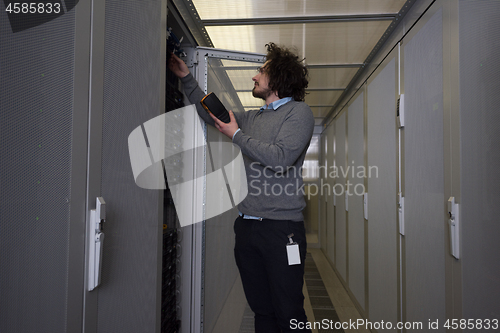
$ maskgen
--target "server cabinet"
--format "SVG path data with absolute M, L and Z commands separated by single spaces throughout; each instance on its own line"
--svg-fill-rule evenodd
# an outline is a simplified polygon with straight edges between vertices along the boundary
M 497 78 L 500 72 L 500 66 L 496 60 L 500 49 L 498 39 L 500 32 L 500 25 L 497 18 L 500 14 L 500 3 L 496 1 L 468 1 L 460 0 L 458 4 L 459 14 L 460 108 L 460 116 L 456 115 L 456 120 L 461 131 L 460 139 L 454 143 L 460 144 L 461 157 L 460 166 L 460 195 L 458 189 L 453 192 L 461 204 L 461 260 L 456 261 L 462 265 L 463 318 L 474 320 L 474 328 L 468 327 L 463 332 L 473 332 L 479 329 L 497 329 L 500 318 L 500 304 L 498 300 L 500 296 L 499 278 L 500 274 L 500 246 L 498 240 L 500 229 L 496 212 L 500 198 L 498 190 L 500 183 L 498 168 L 500 161 L 500 142 L 498 134 L 500 119 L 498 112 L 500 84 Z
M 320 213 L 320 217 L 318 231 L 319 240 L 320 248 L 327 254 L 326 243 L 327 245 L 327 232 L 328 214 L 331 199 L 331 193 L 326 194 L 328 195 L 323 195 L 319 200 Z M 320 175 L 321 186 L 328 184 L 325 186 L 331 185 L 328 180 L 329 161 L 328 158 L 328 134 L 326 128 L 320 136 Z
M 102 260 L 101 284 L 92 291 L 84 289 L 84 311 L 83 332 L 160 332 L 161 322 L 163 211 L 163 190 L 142 188 L 135 182 L 128 143 L 129 136 L 136 128 L 165 111 L 166 3 L 162 1 L 117 1 L 109 0 L 104 2 L 93 2 L 91 69 L 92 80 L 90 86 L 91 103 L 89 121 L 89 156 L 87 188 L 88 210 L 93 209 L 92 205 L 97 195 L 103 197 L 106 204 L 106 221 L 103 228 L 105 235 Z
M 335 265 L 336 229 L 336 209 L 337 197 L 333 189 L 332 194 L 327 197 L 325 212 L 326 219 L 324 235 L 326 235 L 324 243 L 321 245 L 331 262 Z M 336 140 L 335 121 L 326 129 L 326 158 L 327 182 L 331 188 L 335 189 L 338 182 L 337 178 L 331 176 L 330 174 L 338 165 L 336 157 Z
M 365 145 L 364 132 L 364 100 L 365 92 L 362 90 L 348 109 L 347 139 L 348 137 L 347 167 L 344 171 L 348 176 L 348 187 L 344 190 L 348 191 L 348 208 L 347 233 L 346 237 L 347 241 L 347 282 L 351 291 L 352 291 L 362 308 L 365 309 L 365 229 L 364 199 L 365 189 L 365 179 L 368 174 L 368 170 L 365 166 L 364 143 Z
M 397 192 L 397 169 L 397 150 L 395 116 L 396 82 L 396 61 L 397 55 L 392 54 L 373 80 L 367 85 L 367 160 L 368 170 L 373 171 L 368 178 L 368 270 L 367 274 L 368 284 L 368 300 L 367 309 L 369 317 L 372 321 L 384 320 L 394 322 L 398 320 L 398 271 L 397 254 L 399 250 L 397 246 L 397 239 L 398 235 L 396 198 Z
M 347 186 L 347 179 L 346 175 L 339 171 L 334 193 L 336 202 L 335 229 L 335 265 L 338 272 L 344 281 L 347 281 L 347 223 L 346 219 L 348 207 L 348 196 L 345 190 Z M 346 144 L 347 114 L 343 113 L 335 120 L 335 164 L 338 170 L 346 170 L 347 166 L 346 149 Z
M 59 14 L 50 16 L 32 13 L 12 21 L 3 5 L 0 22 L 0 109 L 0 131 L 2 146 L 0 153 L 1 188 L 0 233 L 1 270 L 0 275 L 0 331 L 5 332 L 156 332 L 160 327 L 160 290 L 162 198 L 161 193 L 143 190 L 135 185 L 131 172 L 126 138 L 132 129 L 160 113 L 164 105 L 164 32 L 166 4 L 161 1 L 95 1 L 57 1 Z M 100 285 L 89 291 L 87 229 L 91 230 L 90 211 L 96 208 L 96 197 L 104 197 L 106 216 Z
M 429 18 L 419 31 L 406 42 L 404 49 L 404 64 L 405 124 L 404 131 L 405 138 L 404 151 L 405 173 L 404 178 L 406 269 L 406 320 L 414 322 L 425 322 L 438 320 L 444 323 L 445 315 L 445 253 L 442 248 L 445 232 L 443 220 L 444 191 L 443 124 L 443 87 L 442 10 L 439 10 Z M 439 331 L 445 331 L 442 326 Z
M 0 265 L 0 331 L 7 333 L 28 332 L 81 332 L 84 277 L 84 244 L 86 205 L 87 129 L 89 101 L 89 68 L 91 13 L 91 1 L 81 0 L 77 5 L 59 2 L 59 13 L 50 15 L 27 14 L 20 19 L 6 10 L 7 2 L 0 4 L 0 143 Z

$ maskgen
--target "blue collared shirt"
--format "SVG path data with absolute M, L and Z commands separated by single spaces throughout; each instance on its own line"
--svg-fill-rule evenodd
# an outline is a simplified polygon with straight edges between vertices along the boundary
M 280 99 L 269 104 L 270 105 L 265 105 L 260 108 L 259 113 L 266 109 L 271 109 L 275 110 L 279 108 L 281 106 L 287 103 L 292 100 L 293 100 L 293 97 L 287 97 Z
M 273 102 L 272 101 L 269 105 L 265 105 L 260 108 L 259 113 L 261 113 L 264 111 L 262 110 L 269 109 L 276 110 L 281 106 L 293 100 L 293 97 L 286 97 Z M 234 137 L 236 134 L 236 133 L 240 131 L 240 128 L 238 128 L 233 135 L 232 139 L 234 139 Z

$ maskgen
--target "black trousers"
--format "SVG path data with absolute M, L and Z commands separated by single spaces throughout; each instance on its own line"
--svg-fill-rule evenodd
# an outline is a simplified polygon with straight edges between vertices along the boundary
M 262 221 L 249 219 L 244 219 L 240 216 L 236 220 L 234 225 L 235 237 L 235 257 L 242 281 L 245 294 L 250 307 L 255 314 L 255 333 L 305 332 L 312 332 L 308 330 L 301 330 L 295 329 L 298 322 L 307 323 L 307 318 L 303 307 L 304 297 L 302 292 L 304 272 L 304 264 L 307 248 L 304 223 L 284 220 L 272 220 L 266 219 Z M 289 241 L 287 235 L 294 233 L 293 240 L 299 244 L 301 264 L 295 265 L 288 265 L 286 245 Z

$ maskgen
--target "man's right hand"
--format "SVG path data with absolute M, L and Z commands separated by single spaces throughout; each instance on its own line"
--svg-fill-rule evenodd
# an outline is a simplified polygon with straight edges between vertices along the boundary
M 188 68 L 184 61 L 179 58 L 174 54 L 172 52 L 168 63 L 168 67 L 177 77 L 182 78 L 186 76 L 190 73 Z

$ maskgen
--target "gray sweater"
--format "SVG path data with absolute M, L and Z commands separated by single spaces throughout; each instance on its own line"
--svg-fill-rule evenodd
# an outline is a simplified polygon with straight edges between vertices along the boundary
M 301 173 L 305 155 L 313 133 L 314 119 L 311 109 L 303 102 L 291 101 L 275 109 L 255 110 L 244 112 L 233 112 L 240 129 L 233 138 L 233 142 L 242 150 L 248 184 L 248 195 L 237 207 L 244 214 L 270 219 L 281 220 L 303 221 L 302 211 L 305 206 L 303 182 Z M 213 126 L 214 122 L 202 106 L 200 102 L 205 95 L 192 75 L 181 79 L 185 92 L 191 103 L 195 104 L 199 115 L 204 121 Z

